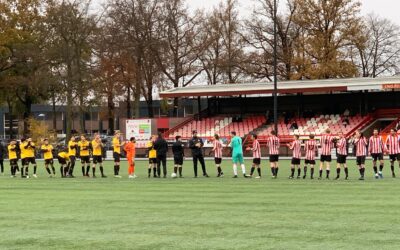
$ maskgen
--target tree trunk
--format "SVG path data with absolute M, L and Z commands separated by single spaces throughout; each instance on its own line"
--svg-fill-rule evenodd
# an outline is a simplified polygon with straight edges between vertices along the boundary
M 53 118 L 52 120 L 54 133 L 58 133 L 56 132 L 57 130 L 57 119 L 56 114 L 57 116 L 56 111 L 56 103 L 55 92 L 53 88 L 52 91 L 52 118 Z
M 149 118 L 153 118 L 154 117 L 153 106 L 153 101 L 152 92 L 153 91 L 149 90 L 147 101 L 148 114 Z
M 13 127 L 13 110 L 12 103 L 9 97 L 7 97 L 7 102 L 9 113 L 9 133 L 10 139 L 13 139 L 14 138 Z
M 31 96 L 27 95 L 26 94 L 24 103 L 23 121 L 23 133 L 25 137 L 29 135 L 29 127 L 28 120 L 31 116 L 31 109 L 33 101 L 32 100 Z
M 113 135 L 114 133 L 114 114 L 115 109 L 113 100 L 113 96 L 114 95 L 110 94 L 108 96 L 108 121 L 109 135 Z
M 127 110 L 127 119 L 131 119 L 132 115 L 131 114 L 131 88 L 129 83 L 127 86 L 127 96 L 126 100 Z

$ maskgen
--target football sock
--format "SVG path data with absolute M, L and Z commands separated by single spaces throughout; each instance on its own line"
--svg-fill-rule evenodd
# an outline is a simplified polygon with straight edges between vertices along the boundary
M 15 175 L 14 172 L 15 170 L 15 166 L 11 166 L 10 171 L 11 171 L 11 175 L 14 176 Z
M 85 167 L 83 166 L 81 167 L 82 171 L 82 175 L 85 176 Z
M 293 168 L 291 168 L 291 177 L 293 177 L 295 172 L 295 169 Z
M 259 176 L 261 177 L 261 168 L 259 167 L 258 166 L 257 171 Z
M 242 173 L 245 174 L 246 172 L 245 165 L 243 164 L 241 164 Z
M 301 174 L 301 170 L 299 165 L 297 171 L 297 175 L 299 178 Z
M 151 174 L 151 168 L 148 168 L 148 175 L 150 178 Z
M 37 171 L 37 167 L 38 166 L 34 165 L 34 173 L 35 175 Z
M 307 166 L 304 166 L 304 176 L 306 176 L 307 172 Z
M 330 170 L 326 170 L 326 178 L 329 178 L 330 172 Z
M 275 176 L 277 177 L 279 169 L 277 166 L 275 169 Z
M 90 167 L 91 166 L 87 166 L 86 169 L 86 175 L 88 176 L 89 175 Z
M 60 173 L 63 178 L 64 175 L 63 166 L 60 166 Z
M 50 176 L 51 173 L 49 167 L 46 167 L 46 170 Z
M 174 173 L 177 174 L 177 171 L 178 167 L 174 167 Z
M 219 175 L 220 173 L 221 175 L 222 170 L 220 166 L 218 166 L 217 170 Z
M 55 175 L 55 169 L 54 165 L 51 165 L 51 168 L 54 175 Z
M 94 166 L 92 169 L 93 178 L 95 176 L 96 168 Z
M 157 175 L 157 171 L 156 167 L 153 167 L 153 176 L 156 177 Z
M 378 172 L 378 170 L 377 166 L 374 166 L 373 169 L 375 174 L 379 173 Z
M 348 176 L 348 168 L 346 166 L 344 169 L 346 176 L 347 178 Z
M 364 177 L 365 172 L 365 168 L 362 168 L 362 177 Z
M 20 171 L 19 167 L 20 166 L 16 165 L 16 171 Z
M 321 168 L 319 171 L 319 177 L 322 178 L 322 176 L 323 170 Z
M 336 169 L 337 173 L 337 177 L 339 178 L 341 170 L 342 169 L 338 168 Z
M 21 166 L 21 177 L 24 176 L 24 168 L 25 167 Z
M 117 167 L 118 166 L 114 165 L 114 176 L 118 175 L 117 174 Z
M 237 170 L 237 165 L 235 164 L 233 164 L 233 171 L 235 176 L 237 176 L 238 175 Z
M 382 163 L 379 167 L 379 171 L 381 171 L 381 173 L 384 167 L 384 165 Z
M 180 177 L 182 177 L 182 167 L 180 167 L 182 166 L 178 167 Z
M 25 167 L 25 175 L 29 175 L 29 170 L 28 172 L 29 168 L 27 167 Z
M 311 168 L 311 172 L 310 170 L 311 174 L 311 178 L 313 178 L 314 172 L 314 168 Z
M 100 166 L 101 177 L 102 176 L 104 176 L 104 170 L 103 166 Z
M 394 173 L 394 163 L 393 165 L 392 163 L 391 168 L 392 173 Z
M 254 166 L 253 166 L 250 171 L 250 175 L 252 176 L 254 172 L 255 168 Z
M 273 167 L 271 167 L 271 170 L 272 176 L 275 176 L 275 168 Z

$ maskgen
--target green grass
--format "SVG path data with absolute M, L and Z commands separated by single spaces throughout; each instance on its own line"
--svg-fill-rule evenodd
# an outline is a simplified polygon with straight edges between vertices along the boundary
M 373 180 L 371 163 L 368 162 L 366 182 L 357 181 L 358 173 L 353 161 L 350 165 L 351 180 L 288 180 L 290 162 L 282 161 L 278 180 L 270 180 L 270 173 L 264 160 L 263 179 L 232 179 L 230 162 L 226 160 L 224 166 L 226 176 L 222 179 L 215 178 L 215 169 L 212 162 L 208 162 L 208 171 L 213 177 L 193 179 L 191 163 L 187 161 L 184 167 L 185 179 L 148 179 L 144 161 L 137 164 L 138 179 L 132 180 L 111 178 L 112 162 L 106 163 L 107 179 L 88 179 L 80 177 L 75 179 L 47 178 L 41 163 L 38 179 L 12 179 L 6 176 L 0 178 L 0 249 L 378 249 L 399 249 L 400 215 L 400 179 L 389 178 L 389 168 L 387 162 L 384 173 L 386 178 L 382 180 Z M 76 169 L 76 175 L 80 174 L 80 165 Z M 123 172 L 126 172 L 126 163 L 123 163 Z M 169 165 L 170 173 L 173 165 Z

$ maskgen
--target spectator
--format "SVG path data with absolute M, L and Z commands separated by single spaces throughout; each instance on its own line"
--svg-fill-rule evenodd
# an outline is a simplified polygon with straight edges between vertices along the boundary
M 298 129 L 298 125 L 296 121 L 294 120 L 291 125 L 290 127 L 291 131 L 292 129 L 293 131 Z
M 350 124 L 349 119 L 348 117 L 344 117 L 343 121 L 342 125 L 343 124 L 345 128 Z
M 346 108 L 346 109 L 343 114 L 345 117 L 349 117 L 350 116 L 350 112 L 349 109 Z

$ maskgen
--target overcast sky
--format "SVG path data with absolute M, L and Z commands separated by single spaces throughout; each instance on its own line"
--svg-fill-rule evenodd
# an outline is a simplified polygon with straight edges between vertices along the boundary
M 360 0 L 362 3 L 362 13 L 365 14 L 373 12 L 379 15 L 390 19 L 399 25 L 400 25 L 400 0 Z M 186 0 L 188 6 L 194 9 L 199 8 L 210 8 L 215 5 L 224 0 Z M 252 2 L 254 1 L 248 0 L 238 0 L 244 13 L 249 13 L 252 8 Z M 93 0 L 94 3 L 103 3 L 108 0 Z

